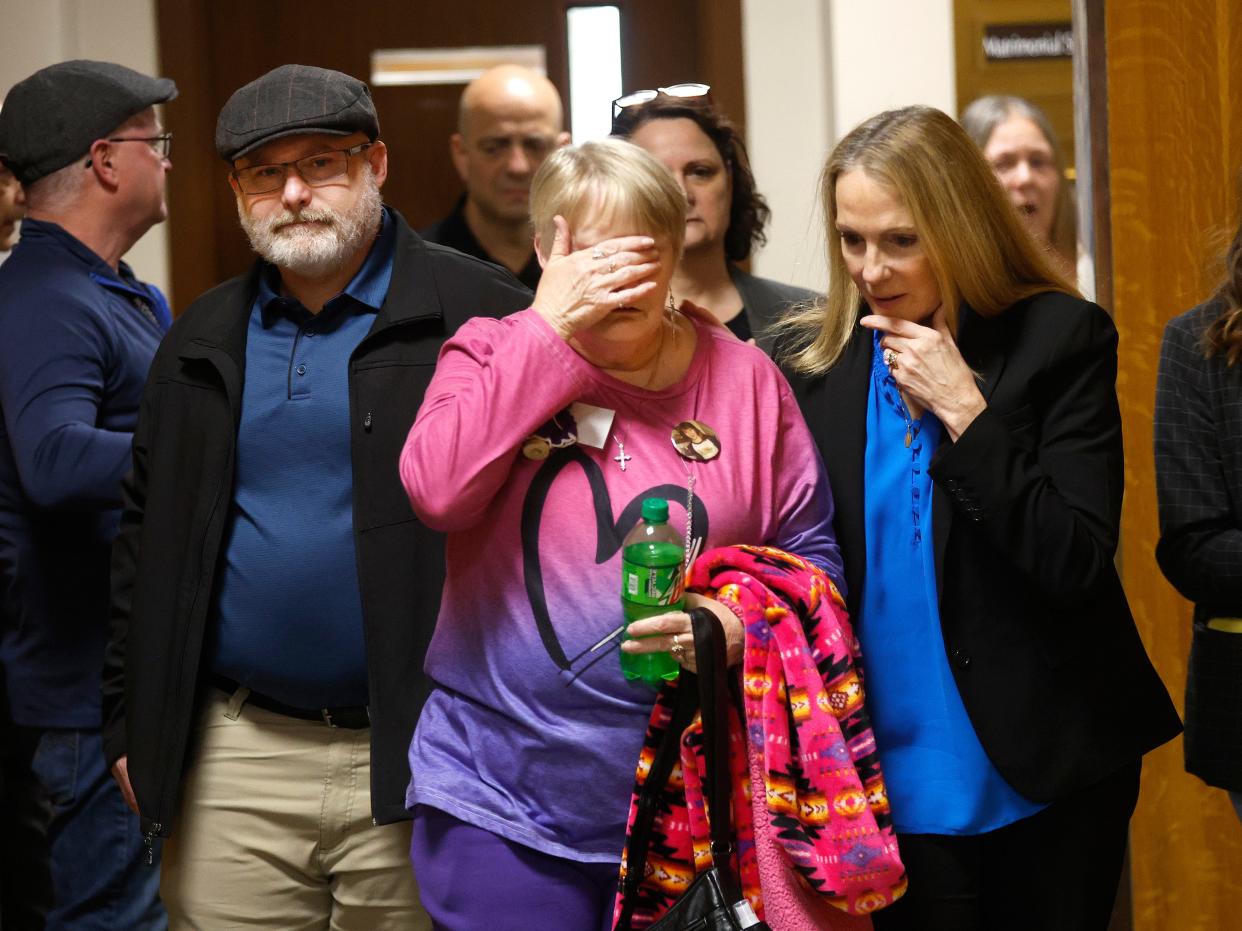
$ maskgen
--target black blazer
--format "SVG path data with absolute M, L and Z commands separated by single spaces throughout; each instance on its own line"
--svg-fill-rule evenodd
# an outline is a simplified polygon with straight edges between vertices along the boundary
M 769 329 L 788 309 L 799 303 L 815 299 L 816 293 L 807 289 L 756 276 L 743 271 L 732 263 L 728 263 L 729 274 L 743 301 L 743 312 L 758 345 L 771 355 L 773 341 Z
M 1097 306 L 1061 293 L 1045 293 L 1018 303 L 996 318 L 983 318 L 964 306 L 957 339 L 964 358 L 978 375 L 988 407 L 954 443 L 944 438 L 929 470 L 934 483 L 933 534 L 944 644 L 960 694 L 982 745 L 1004 778 L 1026 798 L 1046 802 L 1098 781 L 1181 731 L 1177 713 L 1142 646 L 1114 567 L 1123 486 L 1121 422 L 1115 392 L 1117 333 L 1109 317 Z M 848 602 L 855 618 L 865 580 L 864 467 L 866 408 L 872 353 L 871 333 L 858 326 L 841 360 L 824 376 L 808 379 L 790 373 L 796 396 L 827 466 L 836 505 L 835 529 L 845 562 Z

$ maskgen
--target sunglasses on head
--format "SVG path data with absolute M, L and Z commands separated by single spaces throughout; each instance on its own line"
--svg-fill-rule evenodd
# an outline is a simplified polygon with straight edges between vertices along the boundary
M 636 106 L 649 102 L 661 94 L 671 97 L 692 99 L 697 98 L 710 98 L 710 85 L 702 83 L 680 83 L 669 86 L 636 91 L 620 96 L 613 101 L 613 119 L 625 108 Z

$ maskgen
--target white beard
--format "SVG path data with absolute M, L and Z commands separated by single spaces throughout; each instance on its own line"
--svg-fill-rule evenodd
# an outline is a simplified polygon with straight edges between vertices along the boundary
M 327 208 L 306 208 L 296 213 L 286 210 L 259 220 L 247 213 L 242 203 L 238 203 L 239 221 L 255 252 L 271 264 L 299 275 L 313 278 L 331 274 L 353 258 L 380 226 L 383 201 L 369 165 L 363 165 L 361 178 L 363 189 L 355 204 L 345 212 L 337 212 Z M 312 227 L 290 226 L 301 221 L 311 221 L 322 225 Z

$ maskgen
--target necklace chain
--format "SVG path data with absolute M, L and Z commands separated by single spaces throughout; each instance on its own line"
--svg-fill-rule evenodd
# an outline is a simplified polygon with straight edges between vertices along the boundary
M 688 575 L 695 554 L 692 551 L 693 530 L 695 472 L 687 467 L 687 489 L 685 535 L 683 554 L 683 575 Z
M 693 547 L 693 531 L 696 475 L 691 465 L 683 460 L 682 464 L 687 476 L 686 515 L 684 545 L 683 574 L 688 574 L 694 559 L 697 555 Z M 612 437 L 618 448 L 618 455 L 611 458 L 619 464 L 622 473 L 627 471 L 627 463 L 635 458 L 625 453 L 625 441 L 613 423 Z M 668 329 L 662 328 L 660 341 L 652 370 L 642 387 L 647 390 L 659 374 Z M 675 317 L 665 318 L 672 328 L 672 341 L 675 346 L 678 336 L 678 325 Z
M 686 517 L 683 550 L 684 555 L 683 566 L 683 574 L 687 574 L 697 554 L 693 546 L 693 531 L 696 475 L 692 464 L 682 459 L 681 463 L 686 473 L 687 479 L 686 504 Z M 625 453 L 625 442 L 613 424 L 612 437 L 618 448 L 618 455 L 611 458 L 619 464 L 622 473 L 627 471 L 627 463 L 634 458 Z

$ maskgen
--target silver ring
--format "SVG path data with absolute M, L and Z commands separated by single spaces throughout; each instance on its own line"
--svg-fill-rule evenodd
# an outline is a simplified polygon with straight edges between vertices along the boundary
M 892 371 L 896 370 L 898 366 L 897 361 L 897 353 L 893 350 L 889 348 L 885 348 L 882 355 L 882 360 L 887 367 Z
M 599 260 L 605 258 L 605 252 L 597 247 L 592 250 L 591 257 L 592 259 Z
M 615 272 L 616 266 L 614 262 L 609 262 L 608 267 L 608 272 L 611 273 Z

